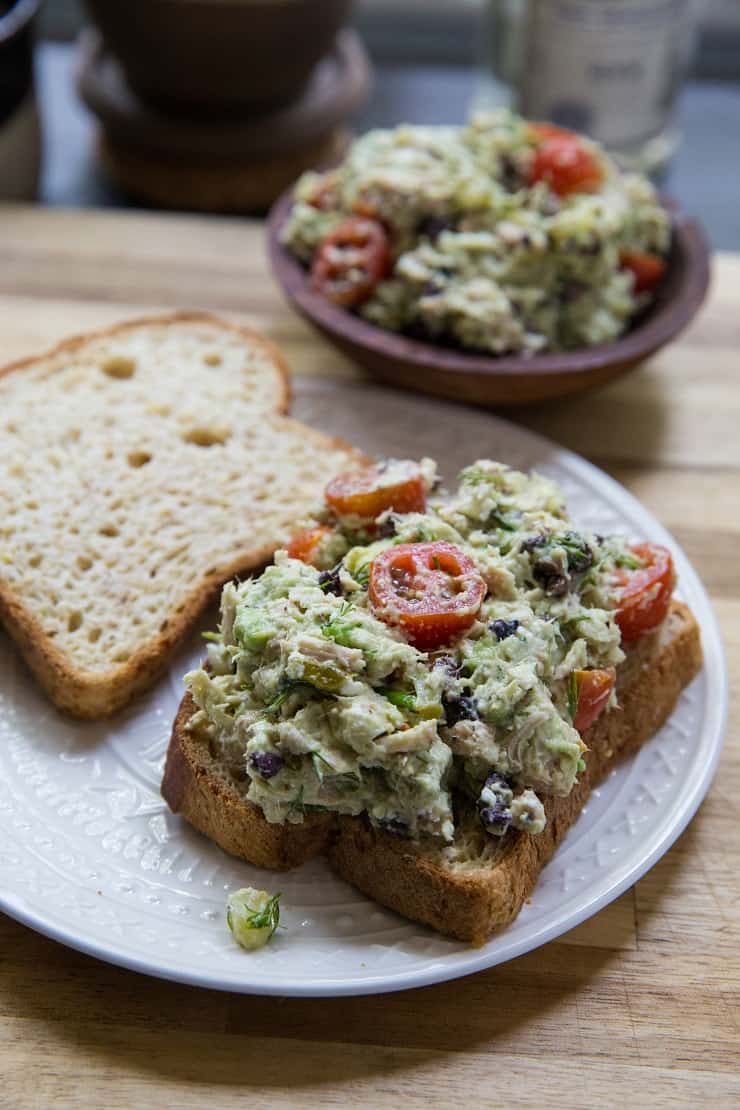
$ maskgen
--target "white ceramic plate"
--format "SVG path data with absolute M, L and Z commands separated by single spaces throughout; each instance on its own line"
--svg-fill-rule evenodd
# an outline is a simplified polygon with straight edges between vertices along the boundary
M 515 957 L 564 933 L 606 905 L 634 882 L 665 852 L 690 820 L 709 785 L 719 756 L 726 709 L 726 672 L 718 630 L 705 591 L 690 564 L 661 526 L 623 489 L 586 462 L 539 437 L 485 413 L 372 388 L 316 384 L 300 390 L 296 414 L 375 453 L 437 457 L 448 477 L 477 456 L 495 457 L 522 468 L 535 467 L 558 480 L 566 490 L 574 517 L 602 531 L 617 530 L 669 544 L 675 555 L 682 595 L 702 625 L 706 668 L 683 695 L 669 724 L 599 789 L 543 874 L 532 900 L 508 929 L 478 950 L 447 940 L 374 904 L 337 879 L 318 860 L 288 875 L 266 874 L 230 858 L 166 810 L 158 791 L 170 724 L 182 692 L 181 675 L 201 654 L 197 637 L 172 665 L 170 675 L 147 697 L 110 722 L 82 725 L 62 719 L 35 688 L 4 638 L 0 644 L 0 907 L 22 922 L 66 944 L 103 959 L 153 975 L 231 991 L 286 995 L 348 995 L 410 988 L 461 976 Z M 245 884 L 283 890 L 282 929 L 265 950 L 249 954 L 236 947 L 224 923 L 226 893 Z

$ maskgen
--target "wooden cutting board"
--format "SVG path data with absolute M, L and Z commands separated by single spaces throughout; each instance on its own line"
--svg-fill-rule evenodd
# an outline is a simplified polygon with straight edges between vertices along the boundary
M 707 800 L 681 840 L 634 888 L 582 927 L 528 956 L 461 981 L 396 995 L 325 1001 L 230 996 L 147 979 L 69 951 L 0 915 L 0 1042 L 4 1077 L 0 1107 L 124 1107 L 174 1103 L 182 1107 L 374 1107 L 386 1099 L 402 1107 L 515 1105 L 545 1107 L 727 1107 L 740 1105 L 740 453 L 740 256 L 719 255 L 709 302 L 684 337 L 635 373 L 596 393 L 508 415 L 585 455 L 631 489 L 675 535 L 697 567 L 714 600 L 727 645 L 732 691 L 730 722 L 721 768 Z M 238 220 L 0 207 L 0 341 L 3 361 L 34 353 L 64 335 L 163 307 L 200 307 L 239 315 L 281 345 L 295 374 L 348 380 L 362 375 L 286 307 L 267 273 L 260 224 Z

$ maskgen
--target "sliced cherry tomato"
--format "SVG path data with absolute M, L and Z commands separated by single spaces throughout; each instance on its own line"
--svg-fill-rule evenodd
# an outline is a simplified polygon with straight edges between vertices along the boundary
M 620 264 L 622 268 L 630 270 L 634 277 L 633 288 L 635 293 L 652 291 L 659 283 L 664 274 L 666 266 L 665 260 L 658 255 L 649 252 L 633 251 L 623 251 L 620 256 Z
M 359 305 L 371 295 L 376 286 L 388 272 L 390 265 L 390 254 L 388 238 L 383 225 L 376 220 L 356 217 L 350 217 L 327 234 L 320 242 L 315 253 L 311 270 L 311 283 L 315 289 L 334 303 L 347 307 Z
M 665 547 L 649 542 L 632 546 L 631 551 L 644 565 L 637 569 L 620 568 L 616 575 L 617 591 L 616 617 L 624 642 L 633 642 L 659 625 L 667 615 L 674 583 L 674 572 L 671 554 Z
M 325 499 L 329 507 L 339 516 L 356 516 L 368 521 L 373 521 L 386 510 L 393 510 L 400 513 L 423 512 L 426 506 L 426 488 L 420 468 L 416 463 L 409 461 L 398 461 L 340 474 L 331 480 L 325 490 Z
M 579 732 L 583 732 L 593 724 L 607 705 L 616 681 L 616 672 L 614 668 L 581 670 L 574 671 L 571 677 L 574 716 L 573 725 Z
M 391 546 L 372 561 L 369 584 L 369 595 L 375 615 L 388 624 L 400 628 L 406 639 L 420 650 L 426 651 L 438 648 L 465 632 L 474 622 L 486 592 L 486 586 L 471 559 L 455 546 L 444 541 Z
M 558 196 L 565 196 L 573 193 L 594 191 L 601 185 L 604 176 L 602 168 L 595 154 L 575 135 L 561 134 L 548 136 L 535 148 L 529 171 L 529 185 L 544 181 Z
M 288 545 L 287 552 L 290 557 L 309 564 L 313 564 L 313 559 L 322 540 L 326 536 L 333 530 L 326 526 L 318 526 L 318 527 L 302 530 L 295 534 Z

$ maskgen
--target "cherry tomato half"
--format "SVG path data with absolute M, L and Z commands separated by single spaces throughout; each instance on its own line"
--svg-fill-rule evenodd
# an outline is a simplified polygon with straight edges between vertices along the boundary
M 620 568 L 616 574 L 616 618 L 624 642 L 633 642 L 659 625 L 666 617 L 670 603 L 674 580 L 673 562 L 670 552 L 663 546 L 650 543 L 641 543 L 631 547 L 631 551 L 644 565 L 638 569 Z
M 399 628 L 410 643 L 423 652 L 438 648 L 465 632 L 474 622 L 486 592 L 486 587 L 472 560 L 454 545 L 444 542 L 393 545 L 381 553 L 372 561 L 369 584 L 369 596 L 375 615 L 388 624 Z
M 324 496 L 329 507 L 339 516 L 357 516 L 367 521 L 373 521 L 383 512 L 390 509 L 400 513 L 423 512 L 426 506 L 426 488 L 419 465 L 410 461 L 400 461 L 367 468 L 338 475 L 327 484 Z
M 575 135 L 559 134 L 544 138 L 535 149 L 529 171 L 529 185 L 542 181 L 547 183 L 554 193 L 562 197 L 577 192 L 588 192 L 598 189 L 604 178 L 603 170 L 595 154 Z
M 288 545 L 287 552 L 290 557 L 309 564 L 313 564 L 313 559 L 322 540 L 326 536 L 333 530 L 326 526 L 318 526 L 314 528 L 302 530 L 295 534 Z
M 575 699 L 576 706 L 573 724 L 579 732 L 583 732 L 593 724 L 607 705 L 616 681 L 616 672 L 614 668 L 581 670 L 574 671 L 571 680 L 575 689 Z
M 311 268 L 311 281 L 313 288 L 333 302 L 345 307 L 352 307 L 360 304 L 368 298 L 390 268 L 390 254 L 388 238 L 383 225 L 376 220 L 356 217 L 350 217 L 327 234 L 318 245 Z
M 634 292 L 638 293 L 651 291 L 658 285 L 664 274 L 666 266 L 665 260 L 658 255 L 649 252 L 633 251 L 623 251 L 620 256 L 620 264 L 623 269 L 631 270 L 634 278 L 633 285 Z

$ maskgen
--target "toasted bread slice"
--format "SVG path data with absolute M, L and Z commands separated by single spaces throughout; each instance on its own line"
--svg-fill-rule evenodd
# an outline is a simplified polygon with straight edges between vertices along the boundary
M 174 724 L 162 784 L 162 795 L 172 810 L 183 815 L 192 825 L 229 853 L 240 857 L 257 866 L 280 871 L 288 870 L 328 850 L 329 838 L 335 827 L 334 814 L 308 814 L 300 824 L 270 824 L 258 807 L 245 799 L 246 773 L 240 775 L 219 761 L 212 751 L 207 739 L 200 733 L 188 730 L 187 725 L 197 708 L 190 695 L 186 694 L 181 703 Z
M 285 540 L 330 477 L 357 457 L 345 446 L 282 416 L 289 399 L 288 372 L 274 347 L 250 330 L 203 313 L 180 313 L 123 324 L 68 340 L 44 356 L 12 364 L 0 373 L 0 617 L 53 702 L 78 717 L 109 715 L 156 678 L 174 647 L 224 581 L 262 566 Z
M 478 945 L 516 916 L 534 888 L 540 872 L 569 827 L 575 822 L 593 787 L 606 777 L 620 758 L 640 748 L 668 718 L 680 694 L 702 666 L 699 626 L 686 606 L 675 600 L 662 627 L 632 647 L 618 672 L 619 707 L 600 718 L 583 737 L 587 745 L 586 771 L 568 797 L 547 797 L 545 804 L 549 824 L 540 836 L 517 833 L 500 842 L 485 833 L 472 812 L 460 813 L 455 841 L 449 848 L 431 840 L 413 842 L 375 828 L 365 819 L 314 813 L 302 824 L 271 825 L 244 795 L 244 784 L 214 758 L 206 739 L 186 727 L 195 707 L 189 695 L 184 699 L 174 725 L 161 791 L 169 806 L 231 853 L 258 866 L 282 870 L 324 851 L 333 870 L 366 894 L 398 912 L 453 937 Z

